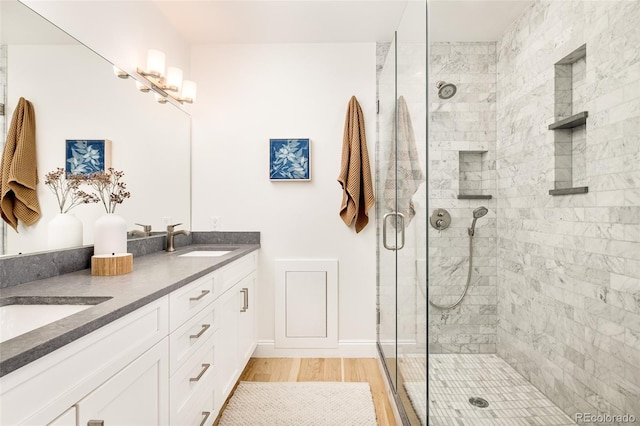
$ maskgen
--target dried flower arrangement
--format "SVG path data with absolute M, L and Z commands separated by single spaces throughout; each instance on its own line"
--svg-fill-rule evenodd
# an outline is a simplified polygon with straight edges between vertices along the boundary
M 124 172 L 115 170 L 111 166 L 108 170 L 94 173 L 88 175 L 87 180 L 88 184 L 97 192 L 97 195 L 102 202 L 105 208 L 107 213 L 114 213 L 117 205 L 122 203 L 124 199 L 129 198 L 131 194 L 126 189 L 126 184 L 120 180 L 124 176 Z
M 57 168 L 56 170 L 45 174 L 45 183 L 54 194 L 56 196 L 61 213 L 67 213 L 73 208 L 80 204 L 97 203 L 99 200 L 95 194 L 91 194 L 81 190 L 79 188 L 82 183 L 88 182 L 88 177 L 85 175 L 79 175 L 65 174 L 64 168 Z

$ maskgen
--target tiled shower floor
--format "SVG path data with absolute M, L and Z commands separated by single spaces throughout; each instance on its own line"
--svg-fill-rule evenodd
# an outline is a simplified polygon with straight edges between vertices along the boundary
M 494 425 L 516 426 L 545 425 L 572 425 L 576 423 L 549 400 L 513 368 L 495 354 L 430 354 L 429 359 L 429 426 L 471 426 Z M 424 356 L 416 357 L 408 356 L 400 359 L 400 371 L 404 380 L 403 386 L 420 420 L 425 424 L 426 412 L 424 405 L 426 399 L 425 370 Z M 482 397 L 490 403 L 486 408 L 473 407 L 469 402 L 469 397 Z

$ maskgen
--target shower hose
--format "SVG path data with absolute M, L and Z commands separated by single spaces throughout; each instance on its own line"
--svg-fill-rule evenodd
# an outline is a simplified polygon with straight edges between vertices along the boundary
M 468 271 L 465 288 L 462 294 L 453 304 L 447 305 L 440 305 L 433 302 L 429 298 L 429 304 L 436 308 L 445 310 L 454 308 L 460 304 L 464 298 L 469 288 L 472 271 L 473 251 L 473 233 L 470 232 L 469 239 L 469 260 Z

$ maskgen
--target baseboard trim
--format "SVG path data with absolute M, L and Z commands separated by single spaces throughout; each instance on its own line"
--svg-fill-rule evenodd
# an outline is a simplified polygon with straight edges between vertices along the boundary
M 318 358 L 373 358 L 377 357 L 376 340 L 338 340 L 338 348 L 275 348 L 275 340 L 259 340 L 256 349 L 253 354 L 253 357 L 260 358 L 276 358 L 280 357 L 287 358 L 307 357 Z

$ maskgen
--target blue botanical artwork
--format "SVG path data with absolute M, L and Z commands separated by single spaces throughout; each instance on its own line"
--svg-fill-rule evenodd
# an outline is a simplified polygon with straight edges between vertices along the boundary
M 269 175 L 271 180 L 310 180 L 310 143 L 309 139 L 270 139 L 270 168 Z
M 67 173 L 75 175 L 80 174 L 85 175 L 107 170 L 111 165 L 110 160 L 111 148 L 109 140 L 66 140 L 66 155 L 65 168 Z

